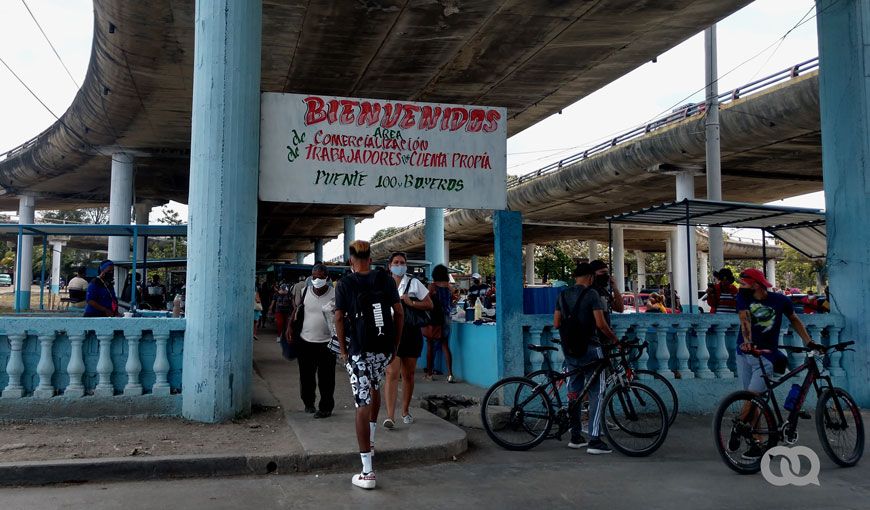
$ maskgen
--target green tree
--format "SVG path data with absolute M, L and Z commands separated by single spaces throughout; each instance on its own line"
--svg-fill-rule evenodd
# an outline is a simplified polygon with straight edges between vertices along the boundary
M 396 227 L 387 227 L 379 230 L 371 237 L 370 242 L 373 243 L 383 240 L 392 236 L 402 231 L 404 228 Z

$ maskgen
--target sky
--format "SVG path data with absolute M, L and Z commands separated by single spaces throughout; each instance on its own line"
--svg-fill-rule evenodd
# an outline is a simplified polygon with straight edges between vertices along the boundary
M 685 103 L 704 101 L 704 40 L 702 32 L 656 58 L 657 62 L 644 65 L 530 128 L 507 140 L 507 173 L 515 175 L 525 174 L 642 124 Z M 92 39 L 93 7 L 91 0 L 27 0 L 27 4 L 72 74 L 72 80 L 40 32 L 21 0 L 1 0 L 0 5 L 0 56 L 56 115 L 61 115 L 71 103 L 87 69 Z M 813 0 L 757 0 L 717 25 L 720 93 L 818 56 Z M 55 122 L 53 118 L 0 63 L 0 154 L 35 136 Z M 406 225 L 425 217 L 423 208 L 389 207 L 357 225 L 356 236 L 365 239 L 384 227 Z M 824 208 L 823 196 L 821 192 L 778 202 L 787 205 Z M 342 253 L 342 241 L 340 237 L 324 246 L 324 257 L 330 259 Z M 186 218 L 186 206 L 172 202 L 171 206 Z M 162 213 L 155 208 L 150 221 L 157 221 Z M 752 233 L 737 232 L 750 238 Z

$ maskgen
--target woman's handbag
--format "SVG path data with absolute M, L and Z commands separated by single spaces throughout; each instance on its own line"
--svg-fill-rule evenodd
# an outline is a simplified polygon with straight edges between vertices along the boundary
M 404 310 L 404 328 L 421 328 L 432 323 L 431 311 L 414 309 L 409 306 L 403 306 Z M 409 278 L 403 296 L 408 294 L 413 278 Z
M 301 332 L 303 327 L 304 317 L 304 304 L 307 293 L 308 287 L 306 286 L 302 294 L 302 298 L 300 303 L 294 310 L 290 323 L 291 339 L 294 340 L 301 338 Z

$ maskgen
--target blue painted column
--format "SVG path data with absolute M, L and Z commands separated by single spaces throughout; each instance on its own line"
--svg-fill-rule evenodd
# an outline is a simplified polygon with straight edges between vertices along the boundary
M 508 211 L 494 211 L 493 216 L 495 239 L 496 305 L 497 351 L 501 356 L 499 367 L 499 378 L 514 375 L 522 375 L 524 367 L 523 336 L 522 328 L 523 304 L 522 218 L 520 212 Z
M 819 76 L 824 186 L 827 216 L 827 264 L 833 311 L 845 316 L 845 328 L 840 339 L 857 341 L 856 352 L 843 355 L 843 368 L 848 372 L 848 389 L 862 407 L 870 406 L 870 332 L 864 319 L 870 307 L 870 229 L 866 226 L 870 214 L 870 0 L 818 0 L 816 4 L 820 62 L 821 67 Z
M 187 318 L 184 348 L 182 413 L 185 418 L 203 422 L 221 422 L 249 412 L 252 363 L 251 327 L 253 319 L 253 306 L 240 306 L 241 303 L 253 303 L 254 295 L 257 198 L 259 149 L 262 4 L 260 0 L 197 0 L 195 15 L 195 43 L 188 238 L 189 244 L 186 308 Z M 221 282 L 222 292 L 214 292 L 214 282 Z
M 344 237 L 343 241 L 344 245 L 344 262 L 349 265 L 350 257 L 350 253 L 349 248 L 351 243 L 355 240 L 356 236 L 355 231 L 356 219 L 351 216 L 346 216 L 344 219 Z
M 324 244 L 323 239 L 318 238 L 314 240 L 314 263 L 323 263 L 323 246 Z
M 425 223 L 424 227 L 425 241 L 425 259 L 431 263 L 427 270 L 427 275 L 430 279 L 432 270 L 436 264 L 446 264 L 445 257 L 444 228 L 444 209 L 427 207 L 425 211 Z
M 18 260 L 16 260 L 17 273 L 15 279 L 15 299 L 17 311 L 30 310 L 31 284 L 33 280 L 32 268 L 33 256 L 33 235 L 22 235 L 19 239 L 20 247 L 17 251 Z M 35 197 L 31 195 L 20 195 L 19 200 L 19 225 L 34 224 L 35 210 Z
M 479 273 L 479 258 L 477 255 L 473 255 L 472 254 L 470 263 L 471 265 L 471 272 L 472 274 Z

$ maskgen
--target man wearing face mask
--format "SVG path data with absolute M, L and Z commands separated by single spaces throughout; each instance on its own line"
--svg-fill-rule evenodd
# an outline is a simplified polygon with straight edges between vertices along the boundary
M 619 291 L 615 281 L 610 274 L 608 266 L 604 261 L 598 259 L 591 262 L 590 265 L 594 272 L 592 286 L 601 296 L 603 308 L 606 313 L 607 322 L 610 326 L 610 314 L 613 312 L 622 313 L 624 309 L 623 295 Z
M 98 277 L 93 279 L 88 286 L 86 293 L 86 307 L 84 313 L 84 317 L 112 317 L 121 316 L 118 309 L 118 303 L 113 286 L 114 278 L 114 263 L 110 260 L 105 260 L 100 264 L 99 269 L 100 273 Z
M 328 271 L 324 264 L 317 264 L 312 267 L 311 285 L 303 288 L 300 294 L 295 296 L 295 308 L 303 314 L 302 328 L 298 338 L 291 339 L 296 348 L 300 378 L 300 393 L 306 412 L 313 412 L 316 419 L 330 417 L 334 406 L 335 372 L 335 354 L 327 347 L 332 336 L 322 308 L 335 299 L 335 291 L 328 283 Z M 319 385 L 320 391 L 319 406 L 315 409 L 316 389 Z M 291 330 L 288 326 L 288 337 Z

